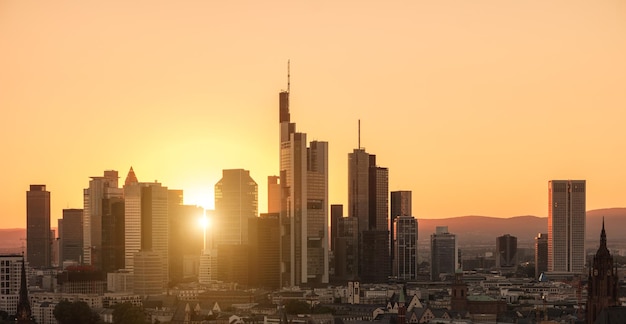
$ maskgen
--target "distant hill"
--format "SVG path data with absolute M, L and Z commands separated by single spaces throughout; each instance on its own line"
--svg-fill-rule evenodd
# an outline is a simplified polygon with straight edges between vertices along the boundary
M 456 233 L 460 244 L 494 244 L 496 237 L 506 234 L 518 237 L 518 243 L 527 243 L 532 242 L 538 233 L 547 233 L 547 217 L 527 216 L 519 216 L 508 218 L 504 218 L 481 216 L 462 216 L 442 219 L 419 219 L 419 234 L 420 240 L 428 239 L 435 230 L 436 226 L 448 226 L 450 233 Z M 626 208 L 607 208 L 587 211 L 586 230 L 586 241 L 593 241 L 599 240 L 603 217 L 604 217 L 608 239 L 616 241 L 626 237 Z
M 519 243 L 532 243 L 537 233 L 547 233 L 547 217 L 529 216 L 519 216 L 508 218 L 503 218 L 483 216 L 461 216 L 457 217 L 438 219 L 429 219 L 419 218 L 419 234 L 420 241 L 428 240 L 431 234 L 435 232 L 435 226 L 448 226 L 450 233 L 456 233 L 460 244 L 486 244 L 491 245 L 495 244 L 495 238 L 505 234 L 509 234 L 517 237 Z M 599 240 L 603 217 L 604 217 L 609 243 L 615 243 L 619 241 L 626 241 L 626 208 L 607 208 L 587 211 L 586 230 L 586 241 L 595 242 Z M 14 253 L 21 252 L 26 234 L 25 229 L 0 229 L 0 253 Z
M 23 244 L 25 247 L 26 241 L 25 242 L 26 235 L 26 229 L 16 228 L 18 229 L 0 229 L 0 253 L 21 253 Z

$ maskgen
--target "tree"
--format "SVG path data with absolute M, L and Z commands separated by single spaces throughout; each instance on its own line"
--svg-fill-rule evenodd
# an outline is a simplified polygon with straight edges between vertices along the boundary
M 82 301 L 72 302 L 66 301 L 68 300 L 63 300 L 55 306 L 53 313 L 55 318 L 59 324 L 70 324 L 77 323 L 96 324 L 100 322 L 100 318 L 98 314 L 91 310 L 91 309 L 87 303 Z
M 145 313 L 141 307 L 135 306 L 127 302 L 125 303 L 118 304 L 113 307 L 113 324 L 142 324 L 147 323 Z

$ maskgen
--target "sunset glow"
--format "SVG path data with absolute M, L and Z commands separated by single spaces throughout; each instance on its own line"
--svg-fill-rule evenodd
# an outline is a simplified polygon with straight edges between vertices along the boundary
M 171 189 L 184 189 L 184 203 L 213 209 L 213 189 L 223 169 L 245 168 L 258 185 L 259 213 L 267 211 L 267 176 L 278 174 L 278 92 L 287 87 L 287 59 L 291 60 L 291 113 L 299 130 L 310 134 L 308 140 L 329 141 L 329 203 L 347 205 L 347 154 L 357 147 L 357 120 L 361 119 L 361 145 L 389 170 L 389 190 L 413 190 L 413 213 L 418 219 L 474 215 L 505 217 L 520 215 L 547 216 L 547 182 L 552 179 L 586 179 L 588 184 L 587 209 L 626 206 L 624 128 L 626 113 L 626 1 L 612 0 L 599 2 L 545 1 L 478 1 L 427 0 L 410 2 L 317 1 L 313 2 L 275 1 L 214 2 L 210 1 L 116 1 L 94 2 L 68 1 L 3 1 L 0 5 L 0 94 L 3 183 L 0 193 L 1 228 L 25 228 L 25 193 L 31 184 L 44 184 L 51 193 L 53 228 L 63 208 L 83 208 L 83 191 L 90 179 L 109 169 L 118 170 L 122 181 L 132 164 L 140 182 L 156 180 Z

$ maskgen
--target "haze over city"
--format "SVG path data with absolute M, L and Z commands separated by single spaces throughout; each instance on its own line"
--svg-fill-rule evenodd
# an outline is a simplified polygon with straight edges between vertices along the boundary
M 587 209 L 626 206 L 622 183 L 626 178 L 623 124 L 626 119 L 626 3 L 611 0 L 600 3 L 520 1 L 329 2 L 302 3 L 285 1 L 220 3 L 208 2 L 124 2 L 88 3 L 69 1 L 46 3 L 17 1 L 0 3 L 0 91 L 3 185 L 0 190 L 1 228 L 25 227 L 25 193 L 31 184 L 46 184 L 52 198 L 52 225 L 65 208 L 83 208 L 82 189 L 104 170 L 117 169 L 123 177 L 132 165 L 140 181 L 157 180 L 172 189 L 184 189 L 185 203 L 213 208 L 213 188 L 224 169 L 246 168 L 259 185 L 259 212 L 267 211 L 266 178 L 278 174 L 278 92 L 287 87 L 287 60 L 291 60 L 291 115 L 299 131 L 306 132 L 311 140 L 329 141 L 329 203 L 347 204 L 347 156 L 357 145 L 357 119 L 362 121 L 361 145 L 377 157 L 378 165 L 389 168 L 389 190 L 412 190 L 414 215 L 419 219 L 472 215 L 507 217 L 519 215 L 547 216 L 547 182 L 552 179 L 587 179 Z

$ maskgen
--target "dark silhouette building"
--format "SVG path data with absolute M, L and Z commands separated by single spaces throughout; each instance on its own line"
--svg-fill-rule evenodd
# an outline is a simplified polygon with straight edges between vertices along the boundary
M 63 218 L 59 219 L 58 228 L 60 241 L 59 242 L 59 265 L 63 265 L 63 261 L 70 260 L 80 263 L 82 261 L 83 241 L 83 227 L 82 225 L 83 209 L 63 209 Z
M 30 189 L 27 193 L 27 259 L 31 267 L 36 268 L 49 268 L 51 265 L 51 251 L 52 241 L 50 223 L 50 192 L 46 190 L 46 185 L 30 185 Z
M 343 205 L 339 204 L 332 204 L 330 207 L 331 222 L 330 237 L 330 250 L 333 251 L 335 250 L 335 239 L 336 239 L 338 235 L 337 236 L 338 223 L 341 218 L 343 218 Z
M 358 269 L 359 263 L 358 252 L 358 242 L 359 238 L 358 225 L 358 218 L 354 217 L 342 217 L 337 219 L 337 236 L 335 239 L 334 260 L 335 264 L 334 265 L 335 271 L 333 281 L 336 282 L 340 282 L 353 281 L 358 279 Z
M 168 202 L 169 242 L 168 246 L 169 252 L 169 280 L 171 284 L 180 282 L 191 274 L 185 274 L 185 261 L 189 262 L 195 258 L 199 258 L 203 248 L 203 230 L 198 225 L 203 215 L 203 209 L 197 206 L 183 205 L 183 190 L 168 190 Z
M 125 208 L 124 199 L 119 197 L 102 198 L 102 245 L 101 268 L 103 275 L 125 268 L 125 257 L 124 253 L 125 245 Z
M 25 323 L 23 324 L 31 323 L 35 323 L 34 319 L 32 315 L 26 280 L 25 262 L 22 257 L 21 273 L 20 284 L 19 299 L 18 300 L 17 311 L 15 315 L 16 323 Z
M 396 250 L 394 241 L 396 236 L 394 222 L 396 217 L 403 216 L 413 216 L 412 211 L 412 191 L 392 191 L 390 194 L 391 198 L 390 211 L 390 251 L 391 253 L 390 258 L 392 266 L 392 271 L 396 271 L 393 266 L 396 258 L 395 254 Z
M 391 265 L 389 247 L 390 238 L 389 234 L 388 199 L 388 169 L 376 165 L 376 155 L 367 153 L 363 148 L 359 147 L 348 154 L 348 207 L 350 216 L 358 218 L 359 236 L 359 264 L 358 269 L 360 279 L 364 282 L 386 282 L 391 274 Z
M 431 234 L 431 281 L 440 281 L 440 274 L 454 274 L 459 267 L 458 264 L 458 248 L 456 239 L 456 235 L 448 232 L 448 226 L 436 226 L 436 233 Z
M 249 220 L 249 265 L 249 282 L 250 286 L 274 290 L 280 288 L 280 240 L 279 213 L 267 213 Z
M 504 235 L 496 238 L 496 256 L 495 254 L 497 268 L 506 270 L 507 269 L 515 270 L 517 263 L 517 237 L 513 236 L 509 234 Z
M 547 233 L 538 233 L 537 237 L 535 237 L 535 278 L 537 278 L 544 272 L 548 271 L 548 237 Z
M 606 234 L 603 221 L 600 240 L 600 245 L 594 257 L 591 265 L 589 269 L 588 280 L 588 291 L 586 308 L 587 312 L 586 317 L 586 323 L 594 323 L 601 312 L 609 307 L 619 305 L 619 280 L 616 267 L 613 262 L 613 258 L 610 253 L 607 247 L 607 243 Z

